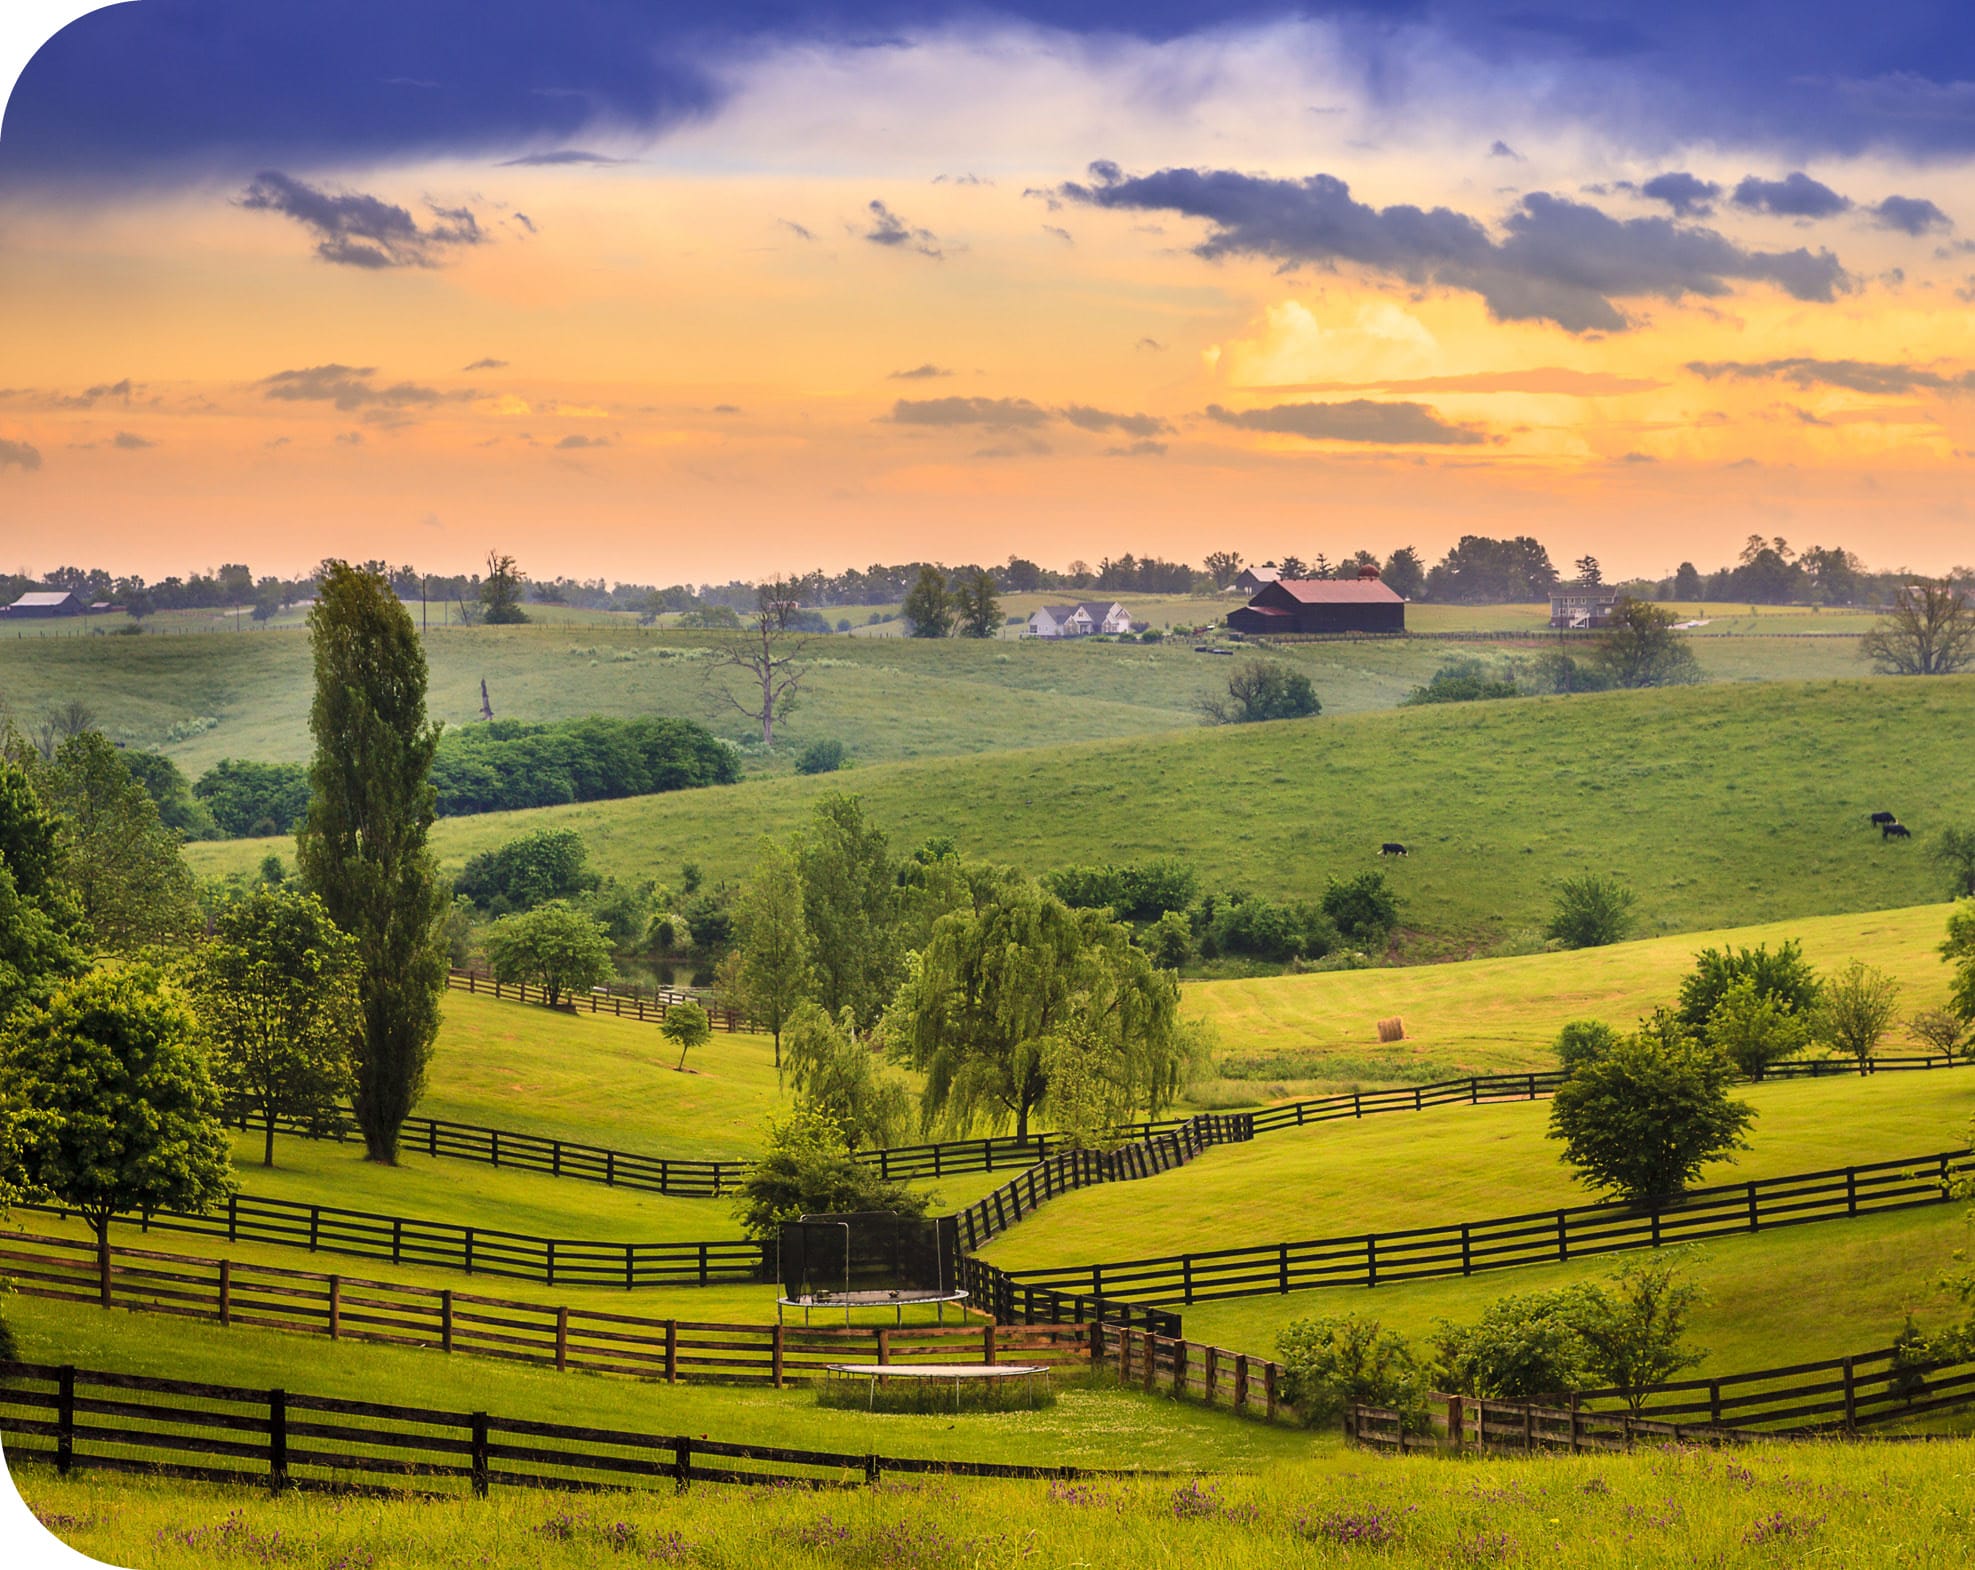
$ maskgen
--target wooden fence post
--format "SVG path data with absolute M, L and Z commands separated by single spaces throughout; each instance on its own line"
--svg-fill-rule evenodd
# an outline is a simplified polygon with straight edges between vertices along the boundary
M 1263 1364 L 1266 1416 L 1272 1422 L 1277 1418 L 1279 1407 L 1279 1365 L 1272 1361 Z
M 1234 1406 L 1236 1411 L 1245 1414 L 1248 1406 L 1249 1386 L 1249 1357 L 1245 1354 L 1237 1354 L 1235 1362 L 1234 1383 Z
M 568 1362 L 568 1309 L 565 1304 L 556 1308 L 555 1349 L 556 1366 L 558 1371 L 566 1371 Z
M 1219 1347 L 1209 1345 L 1205 1350 L 1203 1376 L 1204 1398 L 1208 1405 L 1214 1404 L 1217 1392 L 1219 1367 Z
M 269 1391 L 269 1487 L 272 1492 L 279 1493 L 289 1485 L 286 1401 L 284 1389 L 276 1388 Z
M 73 1468 L 74 1444 L 74 1402 L 75 1368 L 71 1365 L 63 1365 L 58 1371 L 57 1416 L 57 1470 L 59 1475 L 67 1476 Z
M 784 1385 L 784 1325 L 779 1321 L 772 1327 L 771 1354 L 772 1382 L 774 1388 L 779 1389 Z
M 1447 1397 L 1445 1418 L 1449 1447 L 1458 1455 L 1463 1449 L 1465 1425 L 1462 1395 L 1451 1395 Z
M 1184 1397 L 1188 1392 L 1188 1343 L 1182 1339 L 1176 1338 L 1171 1341 L 1172 1367 L 1172 1390 L 1175 1397 Z
M 454 1336 L 453 1293 L 451 1289 L 441 1289 L 441 1344 L 443 1352 L 450 1353 L 454 1350 Z
M 1158 1360 L 1158 1338 L 1152 1331 L 1148 1330 L 1143 1333 L 1143 1352 L 1144 1356 L 1143 1387 L 1147 1393 L 1153 1392 L 1156 1386 L 1156 1380 Z
M 665 1378 L 668 1383 L 676 1383 L 678 1376 L 678 1325 L 676 1319 L 667 1319 L 665 1323 Z
M 689 1489 L 691 1477 L 691 1441 L 689 1437 L 682 1436 L 673 1441 L 675 1491 L 683 1494 Z
M 489 1490 L 489 1424 L 486 1412 L 471 1413 L 470 1459 L 472 1490 L 475 1497 L 486 1498 Z
M 223 1326 L 229 1326 L 231 1317 L 231 1289 L 232 1261 L 223 1259 L 219 1264 L 218 1299 L 218 1321 Z
M 997 1325 L 991 1321 L 983 1327 L 983 1363 L 993 1366 L 997 1360 Z
M 341 1301 L 341 1280 L 339 1275 L 332 1274 L 329 1278 L 328 1289 L 328 1334 L 333 1341 L 340 1339 Z
M 1844 1421 L 1847 1432 L 1856 1431 L 1856 1390 L 1854 1360 L 1850 1355 L 1843 1358 L 1842 1369 L 1843 1369 Z

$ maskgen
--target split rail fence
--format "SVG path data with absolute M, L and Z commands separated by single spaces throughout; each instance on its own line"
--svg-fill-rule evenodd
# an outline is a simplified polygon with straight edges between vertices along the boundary
M 493 1486 L 572 1491 L 607 1489 L 684 1490 L 697 1483 L 822 1488 L 874 1485 L 888 1474 L 981 1478 L 1061 1479 L 1115 1474 L 1074 1468 L 836 1453 L 585 1427 L 495 1416 L 36 1364 L 0 1362 L 0 1434 L 7 1436 L 7 1460 L 51 1463 L 59 1474 L 96 1468 L 266 1488 L 486 1496 Z
M 480 1296 L 458 1291 L 137 1249 L 113 1248 L 107 1303 L 92 1243 L 33 1234 L 16 1243 L 0 1243 L 0 1263 L 22 1295 L 345 1340 L 405 1346 L 654 1380 L 783 1386 L 808 1381 L 833 1362 L 923 1363 L 1023 1361 L 1082 1367 L 1092 1358 L 1091 1330 L 1084 1326 L 1012 1326 L 983 1321 L 952 1327 L 747 1325 L 651 1317 Z
M 740 1012 L 690 994 L 665 992 L 650 998 L 603 991 L 565 991 L 558 994 L 557 1005 L 575 1012 L 601 1013 L 652 1023 L 662 1023 L 669 1008 L 690 1002 L 704 1009 L 713 1025 L 729 1032 L 752 1031 L 758 1028 Z M 483 971 L 455 968 L 448 970 L 447 988 L 507 1000 L 552 1007 L 547 990 L 539 985 L 531 987 L 525 982 L 502 982 Z
M 1948 1201 L 1952 1179 L 1975 1168 L 1970 1151 L 1961 1150 L 1693 1190 L 1673 1205 L 1643 1209 L 1616 1202 L 1547 1210 L 1447 1226 L 1299 1241 L 1103 1263 L 1011 1271 L 996 1309 L 1010 1317 L 1053 1319 L 1051 1297 L 1186 1304 L 1331 1286 L 1376 1286 L 1711 1238 L 1831 1219 L 1879 1214 Z

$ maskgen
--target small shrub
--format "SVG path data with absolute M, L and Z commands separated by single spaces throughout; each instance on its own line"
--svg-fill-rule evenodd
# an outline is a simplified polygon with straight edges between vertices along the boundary
M 1623 940 L 1633 928 L 1636 896 L 1617 879 L 1607 874 L 1589 873 L 1563 880 L 1558 887 L 1552 914 L 1545 930 L 1546 936 L 1574 949 L 1609 945 Z
M 1910 1036 L 1932 1053 L 1952 1055 L 1965 1044 L 1963 1040 L 1967 1028 L 1961 1020 L 1945 1009 L 1934 1008 L 1917 1012 L 1907 1020 L 1907 1029 Z
M 1156 965 L 1164 969 L 1178 969 L 1192 958 L 1194 946 L 1191 922 L 1183 912 L 1169 909 L 1139 935 L 1139 942 Z
M 1704 1028 L 1704 1039 L 1751 1079 L 1760 1080 L 1770 1065 L 1797 1055 L 1811 1043 L 1810 1023 L 1792 1012 L 1787 1003 L 1775 994 L 1760 992 L 1749 977 L 1737 979 L 1718 1000 Z
M 1406 1339 L 1374 1319 L 1349 1314 L 1298 1319 L 1283 1327 L 1277 1336 L 1276 1351 L 1285 1368 L 1283 1398 L 1296 1409 L 1306 1426 L 1333 1426 L 1353 1404 L 1363 1403 L 1416 1416 L 1423 1410 L 1424 1382 L 1417 1358 Z
M 1882 1037 L 1895 1021 L 1900 982 L 1855 958 L 1824 987 L 1815 1018 L 1817 1034 L 1831 1046 L 1854 1057 L 1864 1071 Z
M 1330 879 L 1321 900 L 1321 909 L 1345 940 L 1355 945 L 1368 948 L 1382 946 L 1399 921 L 1397 897 L 1380 871 L 1374 869 L 1362 872 L 1345 881 Z
M 845 749 L 841 741 L 831 738 L 814 741 L 800 753 L 795 762 L 796 772 L 803 775 L 815 775 L 835 772 L 842 768 L 845 760 Z
M 1554 1044 L 1560 1066 L 1568 1073 L 1573 1073 L 1582 1066 L 1606 1055 L 1620 1040 L 1619 1032 L 1605 1022 L 1591 1019 L 1569 1021 L 1561 1030 Z

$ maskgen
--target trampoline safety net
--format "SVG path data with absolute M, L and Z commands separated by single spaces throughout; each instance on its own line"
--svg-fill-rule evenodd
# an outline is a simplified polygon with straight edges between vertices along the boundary
M 959 1231 L 956 1217 L 911 1217 L 888 1212 L 862 1212 L 827 1215 L 810 1215 L 781 1224 L 779 1236 L 780 1274 L 784 1298 L 795 1300 L 835 1297 L 846 1292 L 937 1296 L 955 1291 Z

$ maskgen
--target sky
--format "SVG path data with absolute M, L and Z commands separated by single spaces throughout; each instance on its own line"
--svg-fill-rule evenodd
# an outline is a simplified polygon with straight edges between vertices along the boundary
M 1110 554 L 1442 552 L 1461 534 L 1536 534 L 1560 564 L 1589 551 L 1611 576 L 1730 562 L 1751 532 L 1928 572 L 1975 560 L 1975 19 L 1948 3 L 1699 5 L 1333 4 L 672 4 L 665 0 L 134 0 L 54 26 L 0 22 L 0 83 L 25 59 L 0 126 L 0 566 L 99 565 L 155 577 L 231 560 L 289 575 L 330 554 L 464 570 L 498 547 L 535 574 L 672 583 L 901 560 L 1095 562 Z

